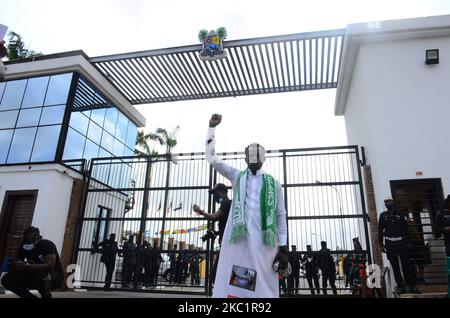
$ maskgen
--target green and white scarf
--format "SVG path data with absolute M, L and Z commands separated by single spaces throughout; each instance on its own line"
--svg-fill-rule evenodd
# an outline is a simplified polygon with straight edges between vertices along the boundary
M 270 174 L 263 174 L 263 182 L 261 192 L 260 201 L 263 241 L 266 246 L 276 247 L 277 230 L 276 219 L 277 193 L 275 180 Z M 240 173 L 235 184 L 233 199 L 232 224 L 232 229 L 230 241 L 231 244 L 235 243 L 239 238 L 248 237 L 248 232 L 244 214 L 245 208 L 246 184 L 248 169 Z

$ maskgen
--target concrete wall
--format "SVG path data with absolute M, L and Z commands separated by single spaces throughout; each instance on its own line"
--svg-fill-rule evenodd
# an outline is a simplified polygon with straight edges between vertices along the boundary
M 39 228 L 43 237 L 54 242 L 59 252 L 61 252 L 64 236 L 72 189 L 73 180 L 81 177 L 79 174 L 60 165 L 54 164 L 48 165 L 31 165 L 3 167 L 0 168 L 0 204 L 3 205 L 4 196 L 6 191 L 31 190 L 38 190 L 37 199 L 32 222 L 32 225 Z
M 349 144 L 363 145 L 366 149 L 367 159 L 372 168 L 377 208 L 383 207 L 383 198 L 390 194 L 389 180 L 398 179 L 416 179 L 416 171 L 423 171 L 423 178 L 442 178 L 444 193 L 450 192 L 450 170 L 447 166 L 447 159 L 450 155 L 450 132 L 447 128 L 450 115 L 450 85 L 448 80 L 450 72 L 450 37 L 434 38 L 388 42 L 366 43 L 361 44 L 354 71 L 345 112 L 345 119 Z M 424 65 L 425 49 L 440 48 L 440 64 L 432 66 Z
M 450 155 L 450 131 L 447 127 L 450 116 L 450 37 L 435 37 L 404 40 L 361 43 L 356 58 L 345 110 L 345 120 L 349 144 L 357 144 L 365 147 L 367 162 L 371 165 L 376 205 L 379 214 L 384 208 L 383 198 L 391 195 L 389 181 L 399 179 L 432 178 L 441 178 L 445 195 L 450 191 L 450 169 L 448 169 L 447 159 Z M 425 62 L 425 50 L 438 48 L 440 52 L 440 64 L 427 66 Z M 422 171 L 424 176 L 416 177 L 416 171 Z M 392 275 L 387 283 L 395 285 Z M 384 265 L 388 264 L 384 255 Z M 393 290 L 388 287 L 388 294 Z

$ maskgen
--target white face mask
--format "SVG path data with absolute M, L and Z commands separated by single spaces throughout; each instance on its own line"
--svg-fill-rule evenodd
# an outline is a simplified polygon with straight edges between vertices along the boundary
M 223 202 L 223 198 L 219 198 L 218 201 L 219 205 L 220 204 Z
M 34 244 L 23 244 L 23 249 L 26 251 L 30 251 L 34 249 Z

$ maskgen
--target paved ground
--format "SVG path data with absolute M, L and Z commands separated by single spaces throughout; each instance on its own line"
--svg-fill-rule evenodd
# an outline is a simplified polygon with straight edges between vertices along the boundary
M 170 294 L 139 292 L 135 292 L 109 291 L 111 292 L 93 290 L 89 291 L 85 290 L 78 290 L 80 291 L 53 292 L 53 297 L 56 298 L 206 298 L 206 296 L 199 295 L 179 294 Z M 0 299 L 5 298 L 17 298 L 17 296 L 8 291 L 4 294 L 0 294 Z M 39 295 L 38 293 L 33 291 L 34 294 Z

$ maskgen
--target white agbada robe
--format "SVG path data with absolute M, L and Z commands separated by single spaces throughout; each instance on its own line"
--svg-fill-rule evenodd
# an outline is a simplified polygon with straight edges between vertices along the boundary
M 276 179 L 277 197 L 277 227 L 278 245 L 274 248 L 266 246 L 263 242 L 261 219 L 260 196 L 264 171 L 258 170 L 255 176 L 249 171 L 247 175 L 247 182 L 245 204 L 245 218 L 248 231 L 248 237 L 239 239 L 235 244 L 229 244 L 232 230 L 232 206 L 229 214 L 223 237 L 213 293 L 214 298 L 240 297 L 249 298 L 279 298 L 279 286 L 278 273 L 273 270 L 272 264 L 278 250 L 278 246 L 284 246 L 287 244 L 287 232 L 286 215 L 283 192 L 280 183 Z M 223 160 L 216 156 L 215 149 L 215 128 L 209 127 L 206 145 L 206 159 L 219 173 L 232 182 L 233 190 L 236 184 L 240 171 L 226 164 Z M 249 269 L 251 273 L 256 270 L 256 278 L 255 291 L 234 286 L 230 282 L 233 266 L 239 266 Z

